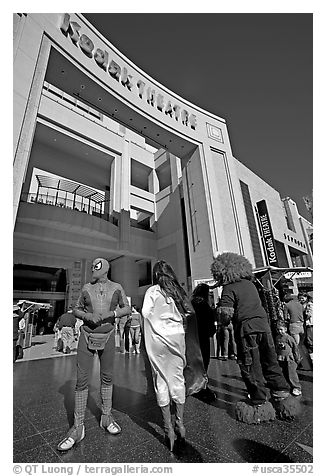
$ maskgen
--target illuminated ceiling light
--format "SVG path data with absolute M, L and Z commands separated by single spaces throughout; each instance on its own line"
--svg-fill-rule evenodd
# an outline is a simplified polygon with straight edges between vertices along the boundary
M 102 101 L 102 98 L 100 97 L 99 96 L 98 101 Z
M 65 74 L 65 71 L 63 70 L 61 70 L 61 74 Z
M 82 84 L 80 87 L 80 89 L 85 89 L 85 85 Z

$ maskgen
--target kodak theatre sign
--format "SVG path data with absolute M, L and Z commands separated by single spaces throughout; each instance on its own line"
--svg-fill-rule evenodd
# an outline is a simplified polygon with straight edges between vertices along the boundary
M 269 266 L 278 266 L 278 260 L 277 256 L 275 243 L 273 234 L 270 220 L 267 208 L 266 201 L 262 200 L 256 203 L 262 236 L 263 241 Z
M 155 108 L 161 112 L 188 127 L 195 130 L 197 125 L 197 120 L 195 115 L 190 113 L 175 103 L 165 99 L 161 93 L 157 93 L 151 86 L 146 84 L 143 80 L 139 79 L 136 81 L 125 66 L 121 66 L 110 57 L 107 51 L 100 48 L 96 48 L 92 40 L 87 36 L 80 32 L 81 27 L 76 21 L 70 21 L 70 15 L 66 13 L 64 15 L 62 24 L 60 28 L 64 35 L 70 37 L 71 41 L 79 47 L 85 55 L 94 60 L 98 66 L 110 75 L 110 77 L 122 84 L 128 91 L 137 90 L 139 98 L 146 100 L 148 104 Z

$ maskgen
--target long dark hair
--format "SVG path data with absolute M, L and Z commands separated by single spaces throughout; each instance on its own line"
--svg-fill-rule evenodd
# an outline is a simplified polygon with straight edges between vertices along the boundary
M 186 306 L 187 296 L 185 291 L 179 283 L 174 271 L 172 267 L 168 263 L 163 260 L 161 260 L 154 264 L 153 271 L 153 284 L 158 284 L 166 298 L 171 297 L 174 301 L 179 311 L 184 311 Z
M 198 301 L 203 300 L 207 302 L 209 301 L 209 286 L 205 283 L 199 283 L 195 288 L 192 294 L 191 299 L 192 300 Z

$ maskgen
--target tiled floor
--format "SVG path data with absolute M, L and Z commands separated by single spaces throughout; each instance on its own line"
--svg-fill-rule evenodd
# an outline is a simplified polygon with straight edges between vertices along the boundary
M 212 405 L 190 396 L 186 401 L 185 420 L 187 431 L 187 446 L 171 455 L 164 443 L 160 412 L 154 396 L 149 369 L 142 355 L 116 353 L 115 367 L 114 414 L 123 431 L 120 435 L 112 436 L 99 428 L 100 407 L 98 359 L 94 358 L 94 372 L 91 384 L 86 415 L 86 438 L 73 449 L 65 453 L 58 452 L 55 447 L 72 423 L 73 415 L 74 389 L 76 376 L 76 358 L 75 354 L 48 359 L 42 345 L 53 346 L 53 337 L 51 344 L 38 344 L 39 358 L 31 348 L 29 361 L 26 352 L 24 360 L 14 363 L 14 446 L 13 461 L 17 463 L 86 462 L 90 463 L 127 462 L 160 463 L 173 462 L 258 463 L 288 463 L 293 462 L 308 463 L 312 462 L 313 435 L 312 430 L 312 370 L 306 370 L 299 373 L 303 388 L 302 415 L 292 423 L 277 421 L 252 427 L 234 420 L 233 403 L 244 398 L 246 393 L 237 365 L 234 361 L 222 362 L 212 358 L 209 369 L 210 385 L 217 393 L 217 399 Z
M 18 363 L 24 361 L 33 360 L 37 360 L 51 357 L 61 357 L 65 355 L 61 352 L 56 351 L 56 344 L 54 334 L 48 335 L 37 335 L 32 338 L 32 343 L 31 347 L 24 349 L 23 359 L 16 362 Z M 77 342 L 74 342 L 72 347 L 71 352 L 75 354 L 77 349 Z

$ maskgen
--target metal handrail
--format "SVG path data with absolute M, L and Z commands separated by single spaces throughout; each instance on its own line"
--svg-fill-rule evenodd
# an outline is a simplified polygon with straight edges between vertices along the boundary
M 92 205 L 92 200 L 90 199 L 91 204 L 86 206 L 77 200 L 73 201 L 64 197 L 56 197 L 52 195 L 47 194 L 33 193 L 23 193 L 21 196 L 21 202 L 25 202 L 27 203 L 54 206 L 64 209 L 68 209 L 74 211 L 88 214 L 108 221 L 117 226 L 118 222 L 117 218 L 112 216 L 107 213 L 103 213 L 96 202 Z

